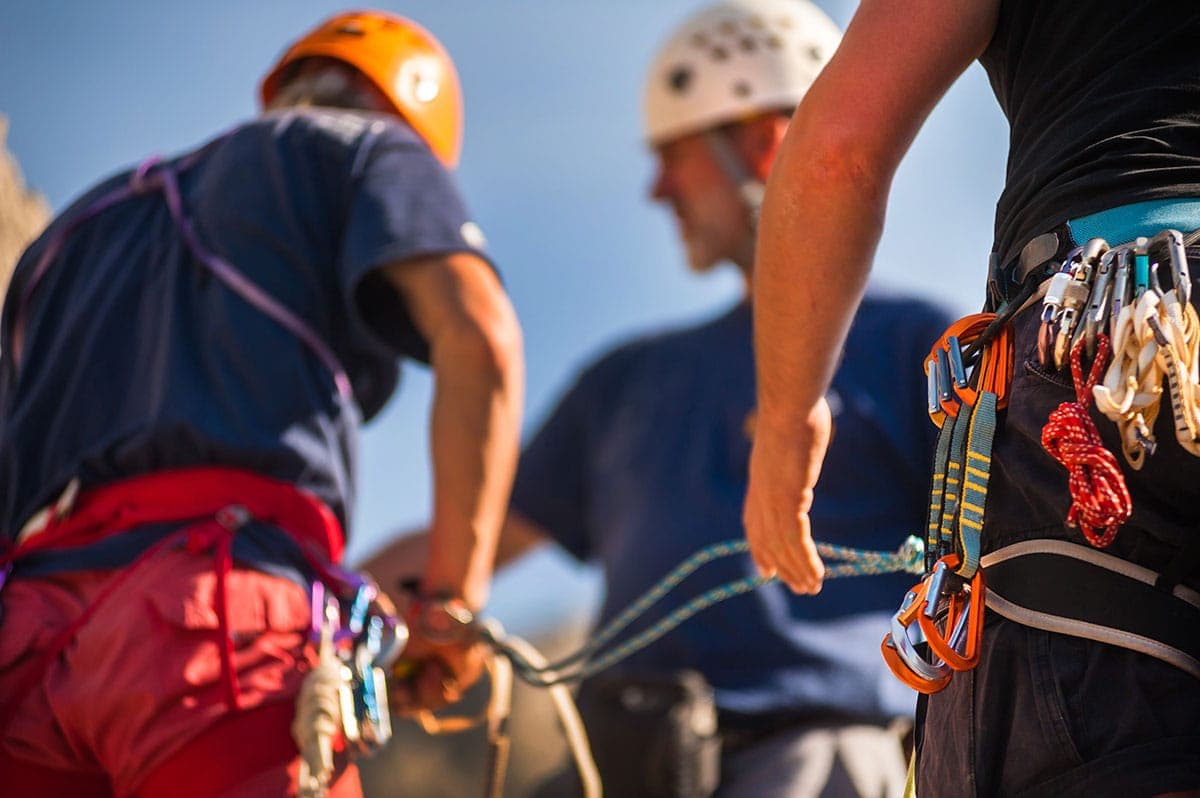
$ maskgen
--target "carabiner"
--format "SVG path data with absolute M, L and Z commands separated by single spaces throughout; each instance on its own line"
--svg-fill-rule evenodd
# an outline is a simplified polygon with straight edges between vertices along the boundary
M 1134 260 L 1134 300 L 1139 299 L 1150 286 L 1149 277 L 1149 258 L 1148 249 L 1149 239 L 1145 237 L 1139 237 L 1135 239 L 1133 248 Z
M 973 669 L 978 663 L 984 616 L 985 593 L 982 569 L 978 569 L 968 583 L 956 590 L 946 591 L 947 580 L 952 570 L 959 566 L 958 554 L 950 554 L 938 560 L 927 580 L 924 605 L 917 617 L 925 640 L 934 654 L 952 670 L 965 671 Z M 938 626 L 939 617 L 943 621 L 940 630 Z
M 1166 246 L 1171 263 L 1173 286 L 1180 304 L 1185 306 L 1189 302 L 1192 285 L 1182 233 L 1173 229 L 1165 229 L 1149 240 L 1149 249 L 1160 243 Z
M 881 641 L 881 653 L 886 664 L 898 679 L 916 691 L 928 694 L 940 691 L 948 685 L 953 674 L 952 669 L 944 663 L 927 661 L 914 647 L 922 641 L 911 639 L 910 632 L 918 614 L 925 603 L 924 598 L 928 583 L 925 579 L 907 592 L 900 608 L 892 618 L 890 631 Z M 919 623 L 916 630 L 919 636 L 920 630 Z
M 1115 269 L 1113 262 L 1120 252 L 1116 250 L 1106 250 L 1100 259 L 1096 270 L 1091 294 L 1085 314 L 1084 323 L 1081 328 L 1088 356 L 1094 355 L 1096 337 L 1104 328 L 1110 306 L 1109 300 L 1111 292 L 1112 280 Z

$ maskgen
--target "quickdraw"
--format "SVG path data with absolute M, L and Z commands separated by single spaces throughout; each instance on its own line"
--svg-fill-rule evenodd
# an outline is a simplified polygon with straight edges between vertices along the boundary
M 970 670 L 977 664 L 982 636 L 985 591 L 982 570 L 978 568 L 969 582 L 956 584 L 952 570 L 959 566 L 958 555 L 951 554 L 939 560 L 927 577 L 908 591 L 881 644 L 881 653 L 890 670 L 909 687 L 923 693 L 937 692 L 949 685 L 953 672 Z M 916 647 L 922 642 L 927 643 L 932 657 L 924 657 Z
M 993 442 L 998 411 L 1006 406 L 1013 368 L 1013 344 L 1007 318 L 988 313 L 969 316 L 951 325 L 934 346 L 925 362 L 930 418 L 940 427 L 931 483 L 925 553 L 927 577 L 907 593 L 880 647 L 885 661 L 896 677 L 919 692 L 930 693 L 946 688 L 955 670 L 971 670 L 978 660 L 985 592 L 979 561 Z M 917 648 L 922 641 L 930 646 L 931 658 L 926 658 Z

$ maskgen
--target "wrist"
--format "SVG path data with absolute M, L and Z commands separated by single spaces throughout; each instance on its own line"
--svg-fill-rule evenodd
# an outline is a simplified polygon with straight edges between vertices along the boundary
M 450 591 L 428 590 L 415 581 L 405 581 L 399 586 L 407 598 L 403 612 L 404 618 L 409 627 L 410 633 L 436 644 L 457 644 L 467 642 L 477 636 L 477 612 L 464 598 Z

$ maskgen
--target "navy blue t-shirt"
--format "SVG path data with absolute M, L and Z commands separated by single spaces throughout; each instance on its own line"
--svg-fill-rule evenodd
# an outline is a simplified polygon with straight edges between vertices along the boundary
M 606 594 L 599 622 L 611 619 L 690 554 L 710 543 L 743 537 L 741 514 L 747 482 L 751 416 L 755 399 L 751 310 L 743 303 L 710 323 L 625 344 L 585 370 L 523 452 L 512 501 L 514 508 L 545 529 L 577 559 L 598 561 L 605 575 Z M 916 578 L 907 575 L 830 579 L 818 597 L 795 596 L 778 582 L 711 607 L 628 660 L 622 667 L 658 670 L 696 668 L 715 686 L 719 708 L 743 713 L 832 710 L 863 719 L 880 720 L 911 712 L 913 696 L 887 672 L 878 651 L 887 620 Z M 922 361 L 951 318 L 932 306 L 915 301 L 867 297 L 859 311 L 829 396 L 836 427 L 810 516 L 816 540 L 871 549 L 894 550 L 911 534 L 923 535 L 935 429 L 926 416 Z M 703 567 L 631 628 L 630 636 L 710 587 L 756 573 L 749 556 L 722 559 Z
M 200 241 L 307 323 L 335 353 L 352 380 L 353 401 L 340 399 L 330 372 L 303 342 L 224 285 L 197 262 L 179 235 L 160 191 L 138 196 L 102 212 L 73 232 L 31 298 L 20 374 L 8 356 L 0 369 L 0 529 L 9 536 L 76 477 L 89 486 L 161 469 L 209 465 L 230 465 L 294 483 L 322 498 L 347 523 L 354 495 L 357 428 L 380 410 L 397 386 L 400 356 L 427 359 L 428 346 L 414 328 L 401 298 L 376 270 L 385 264 L 419 256 L 477 250 L 466 210 L 450 175 L 409 127 L 390 116 L 312 109 L 265 115 L 210 143 L 180 177 L 183 201 Z M 5 307 L 2 348 L 12 347 L 13 307 L 43 249 L 61 227 L 129 178 L 125 172 L 102 183 L 72 205 L 27 252 L 17 267 Z

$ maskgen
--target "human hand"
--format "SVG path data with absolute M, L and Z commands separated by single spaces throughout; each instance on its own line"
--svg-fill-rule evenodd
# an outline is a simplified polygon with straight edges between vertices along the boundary
M 474 625 L 474 616 L 461 600 L 420 599 L 414 598 L 406 602 L 402 612 L 409 626 L 409 640 L 392 670 L 391 691 L 392 706 L 399 715 L 412 715 L 424 710 L 433 711 L 460 700 L 467 689 L 479 679 L 483 671 L 485 651 Z
M 743 520 L 752 558 L 762 576 L 776 576 L 795 593 L 814 594 L 821 590 L 824 568 L 812 538 L 808 512 L 812 504 L 813 492 L 831 435 L 832 419 L 828 403 L 823 398 L 814 406 L 801 428 L 778 429 L 761 412 L 756 421 L 754 443 L 751 455 L 748 490 L 743 512 Z

